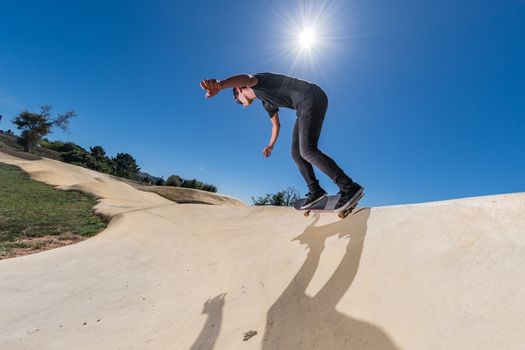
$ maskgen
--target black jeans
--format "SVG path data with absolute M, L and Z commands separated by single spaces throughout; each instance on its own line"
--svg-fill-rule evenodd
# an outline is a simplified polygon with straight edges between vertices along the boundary
M 310 192 L 317 191 L 320 187 L 314 172 L 313 165 L 325 174 L 342 190 L 351 186 L 353 182 L 335 162 L 335 161 L 318 149 L 318 143 L 328 104 L 328 99 L 323 90 L 317 87 L 313 87 L 307 98 L 298 105 L 297 110 L 297 117 L 293 131 L 291 155 L 296 163 L 301 174 L 305 180 Z

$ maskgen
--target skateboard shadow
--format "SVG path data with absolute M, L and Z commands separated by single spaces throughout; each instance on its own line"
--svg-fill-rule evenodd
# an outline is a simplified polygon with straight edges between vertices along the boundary
M 208 317 L 199 336 L 189 350 L 212 350 L 219 335 L 222 323 L 223 315 L 222 313 L 225 302 L 226 293 L 219 295 L 212 299 L 207 300 L 204 305 L 202 313 L 204 314 L 208 314 Z
M 350 287 L 358 271 L 360 259 L 367 230 L 367 222 L 370 215 L 370 208 L 362 208 L 346 219 L 324 226 L 315 226 L 319 219 L 318 215 L 312 224 L 308 226 L 302 234 L 294 239 L 308 246 L 309 250 L 307 257 L 299 271 L 282 294 L 271 307 L 267 314 L 267 319 L 262 350 L 277 349 L 358 349 L 391 350 L 399 349 L 383 330 L 373 324 L 350 317 L 337 311 L 335 307 Z M 327 239 L 337 234 L 339 238 L 350 237 L 344 256 L 332 276 L 315 296 L 311 297 L 306 295 L 305 291 L 313 277 L 320 261 L 320 257 Z

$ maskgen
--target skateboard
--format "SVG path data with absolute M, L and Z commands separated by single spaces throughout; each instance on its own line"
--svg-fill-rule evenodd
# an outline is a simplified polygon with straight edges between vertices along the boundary
M 336 211 L 334 208 L 338 201 L 340 196 L 338 195 L 334 195 L 328 196 L 322 200 L 318 202 L 311 207 L 306 209 L 300 209 L 306 200 L 306 198 L 302 198 L 294 203 L 294 208 L 299 211 L 304 211 L 304 216 L 308 217 L 312 213 L 321 213 L 325 212 L 332 213 L 337 213 L 339 218 L 342 219 L 346 218 L 356 207 L 359 201 L 364 195 L 364 191 L 362 191 L 350 206 L 346 210 L 340 211 Z

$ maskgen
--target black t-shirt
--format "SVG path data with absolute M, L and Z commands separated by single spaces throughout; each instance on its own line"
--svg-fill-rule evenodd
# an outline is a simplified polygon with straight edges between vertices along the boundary
M 261 99 L 263 106 L 271 118 L 275 113 L 279 111 L 279 107 L 297 109 L 298 104 L 308 97 L 313 88 L 318 88 L 317 85 L 295 78 L 280 74 L 270 73 L 258 73 L 253 75 L 258 79 L 258 84 L 252 87 L 252 88 L 257 98 Z

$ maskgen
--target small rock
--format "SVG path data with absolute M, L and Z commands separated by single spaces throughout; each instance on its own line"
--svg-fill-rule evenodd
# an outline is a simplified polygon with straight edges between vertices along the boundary
M 257 335 L 257 331 L 253 330 L 251 330 L 249 331 L 244 333 L 244 337 L 243 341 L 247 341 L 248 340 L 252 337 L 256 335 Z

